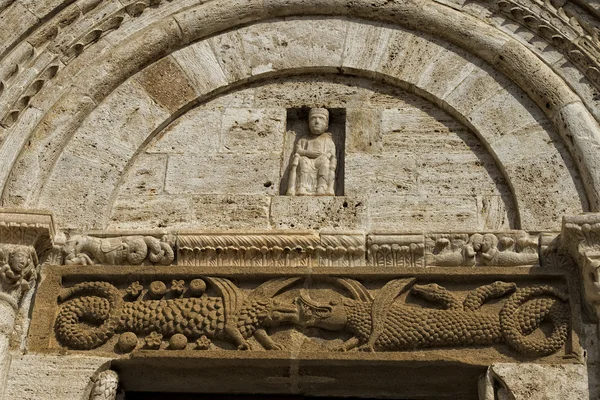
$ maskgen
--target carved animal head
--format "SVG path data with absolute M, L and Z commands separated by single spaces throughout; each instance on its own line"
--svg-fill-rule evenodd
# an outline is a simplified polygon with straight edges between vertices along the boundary
M 431 284 L 418 285 L 414 285 L 410 290 L 415 294 L 420 295 L 425 298 L 433 297 L 434 296 L 446 292 L 445 288 L 435 283 L 429 283 Z
M 333 299 L 327 304 L 320 304 L 314 301 L 308 296 L 308 292 L 303 291 L 298 299 L 300 319 L 300 324 L 305 327 L 312 326 L 332 331 L 343 330 L 346 326 L 348 318 L 346 310 L 344 306 L 344 301 L 350 300 L 341 297 Z
M 269 327 L 272 326 L 276 326 L 287 323 L 299 324 L 299 313 L 298 306 L 292 303 L 286 303 L 277 299 L 269 299 L 268 303 L 267 314 L 263 322 L 263 326 Z
M 300 318 L 297 304 L 291 303 L 286 303 L 279 300 L 270 298 L 272 299 L 247 299 L 237 315 L 237 325 L 239 330 L 243 337 L 247 338 L 252 336 L 257 329 L 264 328 L 273 327 L 288 323 L 299 324 Z
M 492 290 L 493 293 L 505 294 L 514 292 L 517 288 L 516 284 L 511 282 L 495 281 L 490 286 Z

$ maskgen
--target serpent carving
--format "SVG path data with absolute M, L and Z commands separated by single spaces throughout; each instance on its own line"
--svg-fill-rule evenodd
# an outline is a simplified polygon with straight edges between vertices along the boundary
M 192 297 L 156 300 L 145 300 L 129 302 L 124 301 L 122 293 L 114 286 L 105 282 L 84 282 L 66 290 L 60 295 L 59 301 L 65 301 L 60 310 L 55 325 L 56 337 L 61 344 L 72 349 L 87 350 L 104 345 L 116 332 L 132 332 L 138 334 L 158 333 L 165 337 L 170 337 L 176 334 L 183 334 L 189 339 L 205 337 L 212 339 L 223 339 L 235 343 L 239 349 L 251 349 L 247 339 L 254 336 L 265 349 L 281 349 L 282 347 L 271 339 L 264 329 L 284 323 L 298 323 L 297 306 L 292 303 L 285 304 L 272 297 L 284 288 L 301 278 L 278 278 L 263 283 L 246 297 L 232 282 L 225 278 L 204 278 L 215 287 L 218 296 L 209 296 L 205 293 L 198 297 Z
M 415 279 L 399 279 L 391 281 L 378 291 L 375 298 L 357 281 L 345 278 L 338 278 L 338 282 L 350 292 L 352 298 L 343 296 L 326 304 L 320 304 L 310 299 L 307 292 L 303 292 L 299 299 L 301 324 L 336 331 L 346 331 L 353 335 L 340 349 L 346 351 L 356 348 L 367 351 L 396 351 L 435 347 L 507 344 L 519 353 L 530 356 L 544 356 L 554 353 L 563 347 L 567 339 L 570 317 L 566 294 L 550 286 L 540 285 L 517 289 L 514 283 L 497 282 L 480 287 L 468 293 L 462 304 L 451 292 L 436 284 L 414 285 Z M 428 308 L 402 303 L 395 298 L 409 288 L 413 294 L 436 304 L 440 308 Z M 504 296 L 513 293 L 505 302 L 499 314 L 485 312 L 480 308 L 486 301 Z M 528 336 L 539 328 L 542 322 L 549 322 L 553 325 L 550 334 L 542 338 Z

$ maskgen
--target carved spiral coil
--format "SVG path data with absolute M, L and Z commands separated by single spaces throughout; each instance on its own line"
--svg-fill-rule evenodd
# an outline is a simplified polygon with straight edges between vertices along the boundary
M 538 285 L 517 290 L 506 302 L 500 313 L 500 318 L 502 333 L 507 344 L 519 352 L 528 355 L 543 356 L 552 354 L 564 346 L 568 334 L 570 317 L 566 294 L 552 287 L 545 285 Z M 542 322 L 552 322 L 552 331 L 545 339 L 527 337 L 541 326 Z
M 81 350 L 87 350 L 95 348 L 105 343 L 114 334 L 119 322 L 119 311 L 122 301 L 120 292 L 111 284 L 104 282 L 86 282 L 74 286 L 66 291 L 60 296 L 60 300 L 64 301 L 74 296 L 81 296 L 66 302 L 61 309 L 57 318 L 55 326 L 56 336 L 60 343 L 71 348 Z
M 151 262 L 155 263 L 159 263 L 163 265 L 168 265 L 173 261 L 174 257 L 174 253 L 173 249 L 169 243 L 165 241 L 159 241 L 153 238 L 146 238 L 151 240 L 148 240 L 146 242 L 148 246 L 148 256 Z

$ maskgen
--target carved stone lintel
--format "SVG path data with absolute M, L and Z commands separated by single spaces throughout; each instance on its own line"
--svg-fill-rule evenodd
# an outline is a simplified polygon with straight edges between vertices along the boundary
M 58 288 L 58 312 L 54 326 L 57 343 L 68 349 L 105 351 L 115 347 L 108 342 L 114 335 L 120 334 L 117 341 L 120 352 L 130 352 L 139 347 L 159 351 L 209 349 L 212 343 L 226 349 L 254 350 L 252 342 L 257 341 L 265 350 L 282 350 L 286 348 L 285 342 L 276 342 L 267 331 L 275 329 L 280 333 L 284 330 L 312 327 L 338 333 L 339 338 L 346 340 L 327 350 L 313 341 L 305 344 L 321 351 L 357 349 L 372 352 L 409 352 L 417 349 L 505 345 L 514 352 L 533 359 L 566 351 L 571 353 L 567 345 L 571 321 L 569 298 L 565 291 L 554 285 L 494 281 L 487 284 L 477 283 L 469 286 L 467 291 L 450 290 L 427 279 L 418 284 L 418 276 L 380 279 L 376 282 L 348 277 L 332 276 L 306 277 L 291 274 L 257 281 L 258 275 L 231 279 L 220 276 L 192 276 L 172 280 L 168 292 L 163 280 L 144 286 L 139 281 L 129 282 L 127 289 L 124 282 L 86 281 Z M 543 323 L 553 327 L 549 335 L 532 335 Z M 100 324 L 91 328 L 84 322 L 91 317 Z M 502 303 L 499 308 L 484 307 L 491 301 Z M 411 298 L 400 298 L 405 293 Z
M 201 235 L 178 235 L 178 264 L 212 267 L 227 265 L 239 267 L 243 266 L 258 267 L 284 267 L 293 266 L 308 267 L 327 266 L 350 267 L 365 265 L 365 240 L 362 234 L 295 233 L 291 234 L 272 233 L 252 234 L 245 235 L 239 234 L 216 233 Z

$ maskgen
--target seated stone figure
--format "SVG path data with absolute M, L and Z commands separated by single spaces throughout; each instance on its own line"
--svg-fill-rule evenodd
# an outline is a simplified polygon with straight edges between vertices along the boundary
M 310 135 L 302 138 L 298 141 L 290 168 L 287 195 L 335 195 L 335 174 L 337 162 L 335 145 L 331 133 L 327 132 L 329 125 L 329 113 L 327 109 L 321 108 L 312 108 L 309 113 L 309 123 Z

